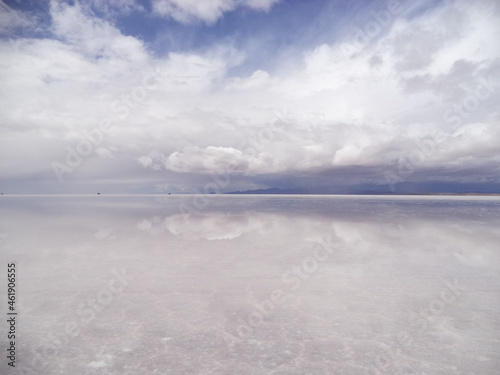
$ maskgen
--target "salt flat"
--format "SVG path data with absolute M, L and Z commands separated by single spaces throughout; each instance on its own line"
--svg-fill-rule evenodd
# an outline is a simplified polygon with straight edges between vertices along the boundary
M 491 197 L 215 196 L 204 197 L 188 196 L 158 196 L 0 197 L 1 264 L 16 262 L 18 285 L 17 368 L 7 368 L 4 355 L 1 365 L 6 374 L 289 374 L 497 374 L 500 363 L 500 199 Z M 0 297 L 5 316 L 7 303 L 5 292 Z M 1 334 L 2 347 L 8 348 L 6 334 Z M 3 319 L 2 332 L 7 332 L 7 321 Z

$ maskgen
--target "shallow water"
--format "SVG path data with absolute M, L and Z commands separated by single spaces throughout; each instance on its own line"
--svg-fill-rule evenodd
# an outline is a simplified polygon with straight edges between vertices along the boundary
M 319 374 L 498 374 L 500 356 L 500 199 L 479 197 L 231 196 L 156 196 L 4 197 L 0 197 L 0 255 L 6 284 L 7 263 L 16 262 L 17 275 L 16 371 L 8 367 L 4 355 L 0 364 L 8 373 L 45 374 Z M 7 348 L 7 319 L 2 319 L 2 346 Z M 6 285 L 0 299 L 4 316 L 7 312 Z

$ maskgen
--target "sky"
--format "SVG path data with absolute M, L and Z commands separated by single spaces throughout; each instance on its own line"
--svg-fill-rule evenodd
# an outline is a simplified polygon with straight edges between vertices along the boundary
M 215 193 L 275 188 L 291 192 L 321 193 L 408 192 L 500 192 L 500 2 L 493 0 L 390 0 L 147 0 L 32 1 L 0 0 L 0 191 L 5 194 L 142 193 Z

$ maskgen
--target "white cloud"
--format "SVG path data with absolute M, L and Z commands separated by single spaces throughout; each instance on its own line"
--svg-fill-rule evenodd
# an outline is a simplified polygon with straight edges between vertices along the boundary
M 63 40 L 74 47 L 78 47 L 80 52 L 87 54 L 94 58 L 126 59 L 135 63 L 143 63 L 147 60 L 148 56 L 143 47 L 143 43 L 136 38 L 122 35 L 120 31 L 107 21 L 87 15 L 84 8 L 78 2 L 73 6 L 63 3 L 58 3 L 52 0 L 51 5 L 51 13 L 53 21 L 53 30 L 56 35 Z
M 185 173 L 219 174 L 224 173 L 240 173 L 252 175 L 253 174 L 266 173 L 273 170 L 273 160 L 268 154 L 262 153 L 255 155 L 245 154 L 241 151 L 231 147 L 217 147 L 211 146 L 204 148 L 196 146 L 185 147 L 182 151 L 176 151 L 167 156 L 162 155 L 156 152 L 150 154 L 146 156 L 142 156 L 137 160 L 142 166 L 157 169 L 164 168 L 171 171 Z
M 359 162 L 361 151 L 362 153 L 362 148 L 351 144 L 349 144 L 336 151 L 334 158 L 332 161 L 332 165 L 355 165 Z
M 99 11 L 103 13 L 108 15 L 125 14 L 130 14 L 133 12 L 143 12 L 145 11 L 141 4 L 134 0 L 87 0 L 87 3 L 90 3 L 94 9 L 99 9 Z
M 463 1 L 443 5 L 408 19 L 401 17 L 377 39 L 351 56 L 346 57 L 339 41 L 312 47 L 296 58 L 301 61 L 292 70 L 286 62 L 266 71 L 258 67 L 249 74 L 239 75 L 230 69 L 245 61 L 246 52 L 243 47 L 220 44 L 198 51 L 170 53 L 161 57 L 154 55 L 140 39 L 125 35 L 110 21 L 97 18 L 84 5 L 51 3 L 53 38 L 20 38 L 14 46 L 5 39 L 0 41 L 0 79 L 2 83 L 0 125 L 0 150 L 10 157 L 0 158 L 2 175 L 11 177 L 44 174 L 55 180 L 50 162 L 66 160 L 67 147 L 75 147 L 84 138 L 81 131 L 95 129 L 103 119 L 112 118 L 115 127 L 82 163 L 98 163 L 101 174 L 119 165 L 125 173 L 137 173 L 136 169 L 146 168 L 159 175 L 171 172 L 194 174 L 220 173 L 225 171 L 246 176 L 275 173 L 295 173 L 323 171 L 352 165 L 382 167 L 412 151 L 419 139 L 434 135 L 438 146 L 432 154 L 427 156 L 422 168 L 475 165 L 479 162 L 489 165 L 498 161 L 500 138 L 498 130 L 500 86 L 492 84 L 489 96 L 474 103 L 466 100 L 474 95 L 481 77 L 499 82 L 500 52 L 496 36 L 500 34 L 498 14 L 483 6 Z M 198 19 L 211 23 L 238 6 L 267 10 L 275 1 L 238 2 L 221 0 L 212 2 L 192 1 L 156 1 L 157 11 L 186 22 Z M 478 108 L 458 116 L 454 108 L 465 103 Z M 7 29 L 28 22 L 20 13 L 12 13 L 13 23 Z M 144 89 L 144 80 L 150 73 L 156 77 L 148 88 Z M 138 101 L 131 98 L 139 92 L 146 92 Z M 77 178 L 83 169 L 71 173 Z M 443 116 L 450 110 L 452 118 Z
M 197 20 L 200 20 L 208 24 L 213 24 L 227 12 L 235 10 L 238 7 L 245 7 L 261 11 L 267 11 L 276 3 L 281 0 L 205 0 L 201 1 L 197 0 L 153 0 L 152 4 L 153 10 L 157 15 L 165 17 L 171 17 L 177 21 L 183 23 L 191 23 Z

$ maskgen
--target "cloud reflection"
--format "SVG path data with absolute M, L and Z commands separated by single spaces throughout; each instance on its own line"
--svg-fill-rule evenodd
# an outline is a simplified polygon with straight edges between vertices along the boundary
M 178 209 L 184 198 L 171 197 L 160 202 L 150 198 L 98 197 L 74 198 L 2 198 L 1 232 L 10 234 L 3 237 L 1 259 L 18 263 L 22 300 L 23 324 L 19 328 L 25 344 L 18 354 L 28 363 L 40 361 L 49 346 L 57 345 L 57 364 L 62 371 L 81 375 L 99 364 L 104 372 L 137 370 L 138 363 L 152 373 L 160 373 L 168 367 L 177 374 L 214 372 L 222 374 L 293 373 L 299 368 L 303 373 L 354 373 L 360 369 L 381 368 L 384 352 L 404 350 L 389 361 L 391 371 L 400 372 L 410 367 L 422 372 L 432 364 L 431 374 L 448 373 L 450 368 L 477 368 L 483 373 L 494 373 L 500 304 L 497 291 L 500 286 L 499 223 L 500 199 L 305 197 L 218 197 L 204 210 L 184 218 Z M 320 240 L 331 243 L 331 255 L 314 250 Z M 65 333 L 66 325 L 76 322 L 81 331 L 75 338 Z M 413 344 L 398 349 L 399 333 L 406 332 Z M 225 341 L 229 334 L 236 338 L 231 350 Z M 268 307 L 277 294 L 282 303 Z M 261 319 L 257 313 L 266 307 L 267 315 Z M 450 294 L 460 286 L 460 293 Z M 238 335 L 246 328 L 248 335 Z

